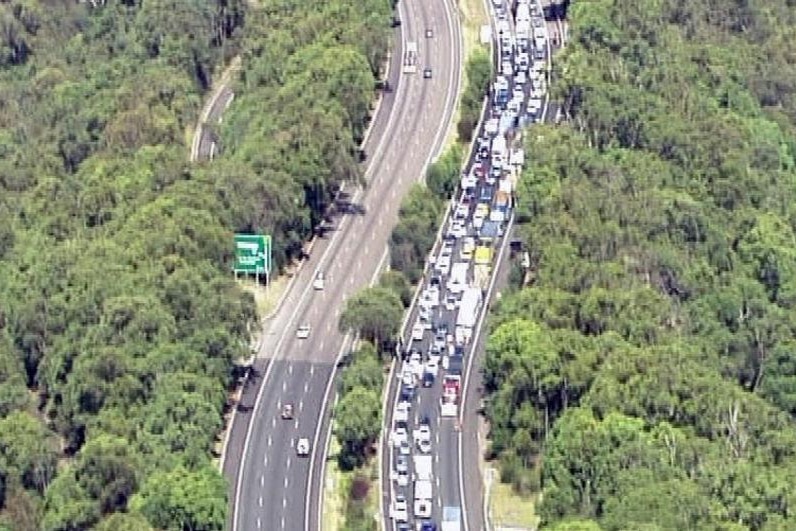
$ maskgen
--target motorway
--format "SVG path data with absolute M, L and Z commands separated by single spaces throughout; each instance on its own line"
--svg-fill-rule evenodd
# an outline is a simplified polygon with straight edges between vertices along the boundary
M 451 529 L 478 530 L 488 528 L 484 512 L 483 482 L 481 477 L 482 441 L 479 434 L 480 366 L 486 334 L 481 332 L 487 311 L 485 303 L 481 308 L 472 341 L 462 344 L 448 337 L 443 353 L 450 350 L 451 356 L 442 355 L 443 368 L 456 357 L 454 344 L 461 345 L 464 370 L 463 403 L 456 419 L 443 419 L 440 414 L 441 374 L 429 389 L 406 383 L 404 375 L 411 364 L 404 359 L 389 389 L 381 451 L 382 503 L 385 529 L 410 529 L 412 524 L 423 522 L 435 525 L 443 520 L 443 507 L 462 508 L 462 520 Z M 509 85 L 523 87 L 522 101 L 519 107 L 496 102 L 494 91 L 485 117 L 500 123 L 500 133 L 510 139 L 514 137 L 510 124 L 515 117 L 521 126 L 538 121 L 552 122 L 559 113 L 550 101 L 545 89 L 550 83 L 516 83 L 516 78 L 510 78 Z M 408 473 L 404 476 L 398 473 L 399 440 L 404 436 L 394 430 L 405 428 L 411 442 L 414 429 L 421 425 L 421 420 L 431 428 L 431 448 L 434 492 L 429 517 L 413 515 L 414 482 L 418 479 L 412 458 L 424 452 L 414 443 L 404 450 Z M 411 329 L 415 323 L 425 322 L 432 331 L 424 333 L 421 340 L 412 340 L 413 333 L 404 330 L 405 359 L 412 352 L 423 361 L 432 357 L 433 327 L 441 325 L 450 333 L 454 330 L 460 308 L 434 304 L 429 319 L 419 319 L 419 306 L 416 300 L 409 312 L 407 323 Z M 545 31 L 543 56 L 535 58 L 533 69 L 550 70 L 552 54 L 560 41 L 554 35 L 566 34 L 557 18 L 559 9 L 536 1 L 536 21 Z M 513 225 L 510 219 L 500 225 L 508 233 L 491 241 L 495 259 L 494 270 L 487 284 L 479 284 L 488 301 L 496 285 L 505 285 L 510 267 L 505 257 Z M 495 186 L 480 178 L 474 190 L 462 192 L 458 202 L 466 207 L 466 227 L 469 235 L 475 235 L 477 241 L 483 240 L 483 232 L 473 224 L 474 205 L 485 188 L 494 191 Z M 443 287 L 447 284 L 449 273 L 437 269 L 433 264 L 440 260 L 443 234 L 441 229 L 421 283 L 424 296 L 434 276 Z M 498 26 L 507 22 L 509 30 L 514 36 L 515 28 L 506 3 L 492 0 L 493 35 L 498 35 Z M 449 227 L 444 237 L 455 261 L 461 261 L 462 237 L 451 236 L 450 219 L 446 218 L 442 227 Z M 507 48 L 496 36 L 496 60 L 501 69 L 507 57 L 517 67 L 513 41 Z M 493 164 L 489 157 L 473 153 L 463 173 L 469 175 L 476 160 L 488 174 Z M 541 90 L 545 97 L 539 113 L 525 108 L 530 92 Z M 394 421 L 399 402 L 410 405 L 411 412 L 406 422 Z M 483 122 L 474 137 L 490 145 L 495 137 L 495 131 L 485 133 Z M 406 515 L 396 510 L 395 497 L 406 498 L 409 507 Z M 467 281 L 476 285 L 471 266 Z M 441 287 L 441 298 L 448 298 L 448 289 Z M 495 206 L 491 199 L 478 201 Z M 545 23 L 538 14 L 544 14 Z
M 481 428 L 482 421 L 480 411 L 483 388 L 481 384 L 482 366 L 488 334 L 486 330 L 482 330 L 474 347 L 471 366 L 468 371 L 472 382 L 465 390 L 462 419 L 460 452 L 464 463 L 481 463 L 486 449 L 485 433 Z M 460 470 L 462 494 L 468 509 L 466 516 L 469 530 L 492 529 L 485 519 L 484 508 L 484 482 L 482 466 L 468 466 Z M 549 50 L 548 57 L 552 60 L 555 54 L 566 42 L 566 14 L 563 3 L 555 4 L 544 1 L 540 3 L 544 12 L 549 36 L 554 36 L 548 42 Z M 504 253 L 501 259 L 496 260 L 492 296 L 492 300 L 500 296 L 500 291 L 507 286 L 512 263 L 509 258 L 509 253 Z M 545 94 L 544 110 L 541 118 L 544 123 L 552 124 L 560 121 L 560 104 L 549 99 L 549 94 Z M 513 224 L 509 224 L 504 242 L 511 242 L 514 236 Z M 498 481 L 497 476 L 491 481 Z
M 394 89 L 385 96 L 364 149 L 368 156 L 365 175 L 369 185 L 365 189 L 348 190 L 339 196 L 340 201 L 360 207 L 337 216 L 325 237 L 316 239 L 309 257 L 297 274 L 279 312 L 266 324 L 261 344 L 231 427 L 223 468 L 232 486 L 232 531 L 320 530 L 320 513 L 326 440 L 329 426 L 327 405 L 333 403 L 334 368 L 349 342 L 338 330 L 339 316 L 345 300 L 370 283 L 385 264 L 388 237 L 397 219 L 400 201 L 411 185 L 421 178 L 432 154 L 439 152 L 452 119 L 461 70 L 459 23 L 448 2 L 425 3 L 419 0 L 404 0 L 398 4 L 400 20 L 398 44 L 394 49 L 389 82 Z M 401 64 L 405 42 L 418 42 L 419 70 L 414 74 L 401 74 Z M 312 448 L 309 457 L 297 457 L 295 446 L 299 438 L 309 438 Z M 317 291 L 311 285 L 317 271 L 325 272 L 325 289 Z M 296 411 L 293 420 L 280 419 L 281 407 L 288 402 Z M 309 339 L 297 339 L 296 328 L 304 323 L 311 326 Z M 432 67 L 433 76 L 426 80 L 421 72 L 424 67 Z M 426 38 L 427 28 L 433 28 L 433 38 Z
M 229 85 L 228 80 L 222 80 L 218 88 L 213 94 L 203 110 L 197 129 L 195 132 L 191 150 L 191 161 L 204 161 L 213 159 L 218 153 L 218 144 L 216 136 L 211 127 L 205 124 L 220 124 L 224 112 L 230 105 L 234 98 L 234 94 Z

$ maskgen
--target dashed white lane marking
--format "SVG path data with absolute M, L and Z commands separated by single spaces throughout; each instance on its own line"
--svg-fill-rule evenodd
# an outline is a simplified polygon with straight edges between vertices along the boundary
M 260 485 L 263 486 L 264 486 L 264 475 L 261 475 L 260 480 Z
M 283 392 L 286 391 L 287 380 L 283 380 L 282 389 Z
M 272 437 L 269 435 L 267 443 L 269 447 L 272 445 Z
M 287 488 L 288 486 L 289 480 L 288 476 L 285 476 L 284 481 L 284 488 Z
M 289 364 L 288 369 L 288 373 L 291 374 L 292 374 L 293 370 L 293 365 L 291 364 Z
M 261 528 L 261 519 L 258 517 L 256 521 L 256 524 L 258 529 Z
M 319 345 L 319 350 L 321 350 L 322 351 L 324 347 L 324 341 L 322 340 Z
M 258 504 L 261 508 L 263 505 L 263 499 L 261 495 L 258 499 Z
M 314 373 L 314 365 L 311 365 L 310 368 L 310 375 L 311 377 Z
M 304 392 L 306 393 L 308 390 L 308 382 L 305 382 L 304 387 Z
M 285 527 L 285 520 L 284 515 L 281 519 L 281 528 L 284 529 Z
M 283 497 L 282 504 L 283 508 L 287 507 L 286 506 L 286 497 Z
M 297 419 L 296 418 L 294 428 L 297 429 L 298 429 L 299 425 L 299 420 Z
M 302 411 L 303 409 L 303 401 L 302 399 L 299 403 L 299 411 Z M 306 389 L 305 387 L 305 391 L 306 393 Z
M 268 462 L 268 458 L 267 455 L 264 455 L 263 459 L 263 463 L 264 467 L 267 467 Z M 264 478 L 260 478 L 263 479 L 264 481 Z
M 276 417 L 272 418 L 272 428 L 275 427 L 276 422 L 276 418 L 274 418 Z
M 288 456 L 286 464 L 286 468 L 289 469 L 291 464 L 291 458 L 289 457 Z M 287 486 L 288 478 L 288 476 L 285 476 L 285 486 Z

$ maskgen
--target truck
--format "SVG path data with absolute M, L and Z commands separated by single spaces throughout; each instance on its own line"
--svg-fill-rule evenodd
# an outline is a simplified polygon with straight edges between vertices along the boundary
M 414 516 L 417 518 L 427 518 L 431 516 L 433 493 L 433 482 L 432 455 L 417 455 L 413 457 L 415 478 L 414 485 Z
M 443 391 L 441 399 L 441 409 L 440 413 L 442 417 L 453 417 L 457 416 L 461 387 L 461 375 L 463 363 L 463 357 L 456 355 L 449 357 L 447 370 L 443 380 L 442 387 Z
M 441 527 L 441 531 L 461 531 L 461 508 L 457 506 L 444 506 L 443 511 Z
M 483 297 L 481 288 L 476 287 L 470 287 L 464 290 L 456 320 L 455 339 L 458 344 L 467 344 L 472 335 L 473 330 L 476 324 Z
M 467 287 L 467 277 L 469 272 L 470 262 L 456 262 L 452 265 L 449 279 L 446 285 L 447 290 L 455 294 L 461 293 Z

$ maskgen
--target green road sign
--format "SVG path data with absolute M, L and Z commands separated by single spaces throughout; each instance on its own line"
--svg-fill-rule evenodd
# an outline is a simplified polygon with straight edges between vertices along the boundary
M 271 270 L 271 259 L 272 243 L 270 235 L 261 235 L 235 234 L 235 264 L 233 269 L 237 273 L 250 273 L 259 274 L 263 273 L 270 274 Z

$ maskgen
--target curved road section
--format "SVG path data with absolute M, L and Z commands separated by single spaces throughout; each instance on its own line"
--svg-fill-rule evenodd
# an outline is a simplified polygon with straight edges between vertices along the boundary
M 438 151 L 452 120 L 461 67 L 458 22 L 448 3 L 442 0 L 427 4 L 418 0 L 406 0 L 398 4 L 402 23 L 390 81 L 395 91 L 386 94 L 364 152 L 370 155 L 366 172 L 367 190 L 352 190 L 346 200 L 357 206 L 335 220 L 334 229 L 316 241 L 312 254 L 301 269 L 279 312 L 268 322 L 232 426 L 224 462 L 225 472 L 233 488 L 232 531 L 320 530 L 318 518 L 322 481 L 321 445 L 329 428 L 327 390 L 335 375 L 336 363 L 351 341 L 338 332 L 338 321 L 344 301 L 370 282 L 385 263 L 388 237 L 397 219 L 400 201 L 411 185 L 421 179 L 430 154 Z M 417 43 L 418 72 L 402 75 L 403 50 L 409 42 Z M 298 440 L 308 438 L 312 446 L 308 456 L 297 456 Z M 313 280 L 319 270 L 327 277 L 322 291 L 313 289 Z M 284 405 L 293 405 L 293 419 L 283 419 L 280 414 Z M 298 339 L 297 327 L 309 324 L 309 338 Z M 425 68 L 431 68 L 431 78 L 424 75 Z

